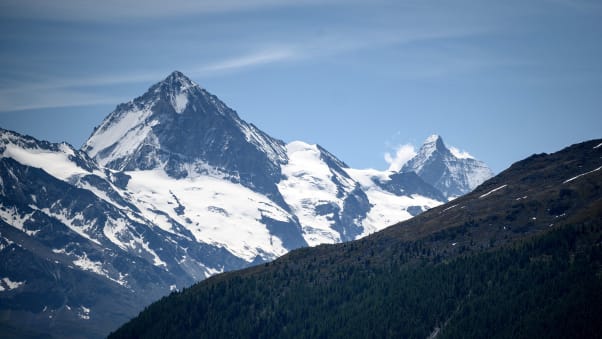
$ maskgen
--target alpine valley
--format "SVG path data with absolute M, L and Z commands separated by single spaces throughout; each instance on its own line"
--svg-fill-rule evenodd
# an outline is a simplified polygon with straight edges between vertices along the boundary
M 174 72 L 138 98 L 119 106 L 102 121 L 79 151 L 66 143 L 56 144 L 0 129 L 0 330 L 4 337 L 103 337 L 159 298 L 216 274 L 269 262 L 297 248 L 345 242 L 362 238 L 470 192 L 494 174 L 484 163 L 446 147 L 439 135 L 430 136 L 415 156 L 399 172 L 353 169 L 320 146 L 297 141 L 285 143 L 268 135 L 244 120 L 217 98 L 179 72 Z

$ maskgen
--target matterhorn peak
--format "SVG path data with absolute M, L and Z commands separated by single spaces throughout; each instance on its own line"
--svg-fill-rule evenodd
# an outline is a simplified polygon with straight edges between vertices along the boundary
M 443 141 L 442 137 L 436 134 L 432 134 L 425 140 L 418 153 L 417 157 L 426 159 L 434 154 L 432 153 L 438 152 L 449 153 L 449 151 L 445 145 Z
M 414 172 L 424 180 L 442 192 L 446 197 L 451 198 L 465 194 L 471 191 L 487 179 L 493 176 L 493 172 L 482 162 L 477 160 L 465 151 L 461 151 L 453 147 L 449 148 L 445 145 L 442 138 L 438 134 L 433 134 L 427 138 L 414 158 L 410 160 L 402 167 L 401 172 Z

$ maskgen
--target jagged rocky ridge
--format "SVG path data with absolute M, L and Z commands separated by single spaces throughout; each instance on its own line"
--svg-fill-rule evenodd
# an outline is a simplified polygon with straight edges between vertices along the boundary
M 456 154 L 446 147 L 441 137 L 437 135 L 433 135 L 425 140 L 417 155 L 408 161 L 401 169 L 401 173 L 414 172 L 425 181 L 437 189 L 448 198 L 458 197 L 471 191 L 484 181 L 493 176 L 493 172 L 482 162 L 473 158 L 467 154 Z
M 34 322 L 40 333 L 53 333 L 61 337 L 77 327 L 87 337 L 98 337 L 160 296 L 217 273 L 269 261 L 299 247 L 353 240 L 379 230 L 392 223 L 409 218 L 442 203 L 448 197 L 417 174 L 405 170 L 399 173 L 352 169 L 322 147 L 298 141 L 287 144 L 271 137 L 239 117 L 237 113 L 179 72 L 174 72 L 142 96 L 119 106 L 96 128 L 80 151 L 67 144 L 54 144 L 0 129 L 0 255 L 2 262 L 0 273 L 0 310 L 4 329 L 17 333 Z

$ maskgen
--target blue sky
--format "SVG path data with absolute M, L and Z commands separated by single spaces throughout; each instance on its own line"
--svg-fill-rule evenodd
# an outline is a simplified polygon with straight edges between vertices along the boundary
M 172 1 L 4 0 L 0 3 L 0 126 L 51 141 L 66 141 L 79 148 L 98 123 L 119 104 L 140 95 L 174 70 L 180 70 L 236 110 L 241 117 L 283 141 L 301 140 L 320 144 L 353 167 L 385 169 L 398 153 L 403 158 L 410 144 L 419 146 L 429 134 L 439 133 L 448 145 L 453 145 L 488 163 L 497 172 L 532 153 L 552 152 L 570 144 L 602 136 L 602 3 L 596 0 L 452 0 L 448 1 L 270 0 Z

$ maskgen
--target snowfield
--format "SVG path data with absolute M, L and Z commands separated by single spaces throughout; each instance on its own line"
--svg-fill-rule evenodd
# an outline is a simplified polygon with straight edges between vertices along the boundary
M 254 260 L 256 256 L 268 254 L 268 260 L 287 253 L 280 239 L 270 234 L 269 230 L 260 222 L 263 216 L 280 221 L 288 221 L 293 217 L 266 197 L 243 186 L 224 179 L 208 176 L 198 176 L 181 179 L 170 178 L 163 170 L 126 172 L 132 177 L 126 188 L 132 193 L 132 201 L 140 210 L 143 216 L 164 230 L 175 233 L 171 219 L 176 221 L 192 233 L 197 241 L 222 246 L 237 256 L 249 262 Z

